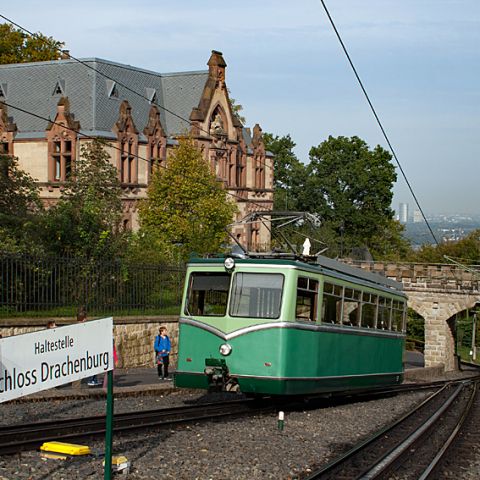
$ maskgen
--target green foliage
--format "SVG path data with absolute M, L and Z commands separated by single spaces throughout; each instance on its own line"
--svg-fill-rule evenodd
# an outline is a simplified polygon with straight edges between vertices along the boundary
M 0 155 L 0 238 L 1 250 L 14 252 L 32 248 L 37 244 L 35 243 L 38 216 L 42 210 L 38 189 L 33 178 L 19 168 L 17 158 L 6 155 Z
M 112 258 L 121 253 L 124 243 L 124 237 L 118 230 L 118 225 L 122 214 L 121 195 L 122 191 L 115 167 L 110 163 L 108 154 L 104 149 L 105 143 L 100 140 L 95 140 L 81 147 L 81 155 L 75 165 L 74 177 L 68 181 L 57 205 L 48 211 L 46 217 L 45 242 L 48 249 L 59 255 L 73 255 L 89 258 L 100 258 L 105 259 Z
M 357 137 L 348 138 L 344 137 L 330 138 L 310 150 L 310 163 L 307 168 L 307 180 L 304 191 L 303 202 L 309 209 L 320 213 L 324 219 L 342 221 L 346 232 L 359 239 L 368 240 L 394 216 L 390 206 L 393 194 L 392 188 L 396 178 L 395 169 L 391 162 L 391 155 L 379 145 L 372 152 L 364 141 Z
M 378 146 L 371 150 L 365 142 L 357 137 L 339 137 L 335 138 L 330 136 L 327 140 L 310 150 L 310 163 L 306 168 L 306 182 L 299 194 L 298 204 L 301 209 L 319 213 L 324 223 L 337 232 L 337 240 L 343 244 L 343 251 L 347 252 L 353 248 L 366 247 L 378 253 L 393 252 L 399 242 L 399 227 L 392 222 L 393 212 L 390 207 L 393 194 L 392 189 L 396 176 L 390 153 Z
M 480 230 L 475 230 L 466 237 L 460 240 L 453 242 L 446 242 L 442 243 L 437 246 L 431 245 L 425 245 L 419 250 L 410 256 L 410 261 L 429 263 L 447 263 L 445 256 L 452 258 L 460 263 L 467 265 L 480 265 Z
M 423 346 L 425 342 L 425 322 L 423 318 L 416 312 L 412 309 L 409 308 L 407 314 L 407 338 L 410 343 L 414 344 L 416 349 L 423 350 Z
M 244 126 L 246 122 L 246 118 L 240 113 L 243 109 L 243 107 L 241 104 L 237 104 L 235 99 L 229 96 L 229 102 L 232 109 L 233 113 L 240 121 Z M 227 89 L 228 93 L 228 95 L 230 95 L 230 91 L 231 90 Z
M 40 33 L 33 37 L 26 34 L 21 30 L 15 28 L 9 24 L 0 24 L 0 64 L 19 63 L 42 61 L 55 60 L 59 59 L 61 54 L 60 49 L 64 46 L 64 42 L 57 41 L 51 37 L 47 37 Z
M 275 136 L 270 133 L 263 133 L 263 139 L 266 150 L 274 154 L 274 209 L 294 211 L 298 210 L 298 204 L 297 200 L 305 183 L 306 177 L 306 171 L 305 167 L 298 159 L 293 151 L 295 145 L 289 134 L 283 137 Z
M 474 319 L 475 311 L 466 311 L 461 314 L 457 314 L 456 324 L 456 343 L 457 353 L 461 356 L 462 360 L 469 361 L 473 361 L 476 363 L 480 363 L 480 351 L 479 347 L 480 337 L 480 322 L 477 315 L 477 320 Z M 472 345 L 473 327 L 475 323 L 475 345 L 477 353 L 477 358 L 473 359 Z
M 141 227 L 140 236 L 147 240 L 149 249 L 169 261 L 185 259 L 193 252 L 200 254 L 212 253 L 220 250 L 227 239 L 226 226 L 232 222 L 236 207 L 211 171 L 208 163 L 190 138 L 181 138 L 172 155 L 167 159 L 167 169 L 160 169 L 155 172 L 147 193 L 148 198 L 141 204 L 139 210 Z
M 379 229 L 369 240 L 369 249 L 373 257 L 377 259 L 397 261 L 406 259 L 412 251 L 410 242 L 402 235 L 405 228 L 401 223 L 393 219 L 389 219 L 384 226 Z
M 396 260 L 403 258 L 410 253 L 410 243 L 402 237 L 403 227 L 393 219 L 393 212 L 390 207 L 393 195 L 392 188 L 396 178 L 395 169 L 391 162 L 391 155 L 379 145 L 371 151 L 365 142 L 357 137 L 330 137 L 319 145 L 310 149 L 310 163 L 306 166 L 300 162 L 293 151 L 295 144 L 289 135 L 281 137 L 266 133 L 264 139 L 266 149 L 274 154 L 275 189 L 274 196 L 274 209 L 305 211 L 317 214 L 321 221 L 321 226 L 312 233 L 303 232 L 312 239 L 317 238 L 329 246 L 324 255 L 332 257 L 349 255 L 352 250 L 368 250 L 376 258 Z M 290 241 L 297 244 L 302 237 L 289 232 Z

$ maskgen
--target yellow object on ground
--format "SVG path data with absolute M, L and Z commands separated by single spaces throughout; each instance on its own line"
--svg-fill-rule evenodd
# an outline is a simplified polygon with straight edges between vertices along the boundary
M 112 456 L 112 468 L 114 472 L 117 472 L 128 473 L 131 464 L 127 459 L 126 457 L 122 455 L 117 455 L 119 456 Z M 104 460 L 103 465 L 105 465 L 105 461 Z
M 57 454 L 51 453 L 41 453 L 40 455 L 42 458 L 60 460 L 66 460 L 68 456 L 64 455 Z
M 72 455 L 86 455 L 90 454 L 90 447 L 82 445 L 66 443 L 60 442 L 52 441 L 50 442 L 45 442 L 40 448 L 41 450 Z

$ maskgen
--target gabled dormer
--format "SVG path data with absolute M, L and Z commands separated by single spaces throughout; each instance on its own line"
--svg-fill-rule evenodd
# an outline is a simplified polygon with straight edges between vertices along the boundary
M 148 87 L 145 88 L 145 89 L 147 100 L 148 98 L 149 103 L 153 105 L 157 103 L 158 100 L 157 95 L 156 89 Z
M 148 122 L 144 129 L 143 133 L 147 138 L 147 150 L 149 162 L 148 175 L 147 181 L 150 181 L 152 173 L 157 169 L 165 167 L 167 138 L 160 119 L 160 113 L 158 108 L 155 104 L 151 106 L 149 114 Z
M 66 92 L 65 91 L 65 80 L 63 79 L 58 79 L 54 87 L 52 94 L 52 96 L 65 96 Z
M 119 96 L 118 87 L 116 82 L 112 80 L 108 79 L 106 79 L 107 97 L 110 98 L 117 99 Z
M 118 119 L 112 130 L 116 133 L 119 145 L 117 160 L 117 166 L 119 174 L 119 179 L 121 183 L 127 186 L 139 183 L 138 182 L 138 131 L 133 120 L 131 107 L 128 101 L 124 99 L 120 106 Z
M 209 60 L 207 64 L 209 68 L 208 75 L 201 97 L 197 106 L 192 109 L 190 116 L 192 127 L 191 131 L 192 135 L 199 137 L 211 137 L 212 133 L 211 126 L 215 119 L 222 122 L 222 133 L 226 134 L 226 140 L 236 141 L 238 137 L 237 129 L 242 125 L 237 116 L 233 114 L 229 99 L 225 81 L 225 70 L 227 65 L 221 52 L 213 50 Z
M 55 117 L 53 121 L 48 124 L 46 131 L 46 136 L 48 144 L 48 181 L 54 183 L 59 183 L 67 181 L 73 174 L 76 157 L 77 143 L 77 133 L 80 128 L 80 123 L 74 119 L 74 115 L 70 111 L 70 105 L 68 97 L 62 97 L 57 104 L 57 109 Z

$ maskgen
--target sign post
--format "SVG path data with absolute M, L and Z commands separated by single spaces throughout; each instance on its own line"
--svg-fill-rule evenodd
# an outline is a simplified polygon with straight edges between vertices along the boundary
M 107 396 L 106 419 L 105 453 L 104 472 L 104 480 L 111 480 L 112 476 L 112 457 L 113 435 L 114 400 L 113 393 L 113 369 L 107 372 Z
M 113 343 L 113 317 L 57 328 L 38 331 L 22 335 L 8 337 L 0 339 L 0 403 L 101 373 L 106 373 L 108 382 L 106 426 L 105 467 L 105 479 L 110 480 L 112 473 L 113 415 L 113 370 L 114 366 Z

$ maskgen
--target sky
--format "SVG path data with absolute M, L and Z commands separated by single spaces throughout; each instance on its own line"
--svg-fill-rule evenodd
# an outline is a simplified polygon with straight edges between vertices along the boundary
M 23 0 L 19 2 L 4 2 L 0 12 L 26 28 L 65 42 L 67 48 L 77 58 L 96 57 L 161 72 L 204 70 L 212 49 L 222 51 L 227 64 L 226 80 L 232 97 L 243 106 L 248 127 L 258 122 L 264 131 L 282 136 L 289 133 L 296 144 L 295 152 L 302 162 L 309 163 L 309 149 L 331 136 L 359 136 L 371 146 L 388 147 L 362 93 L 319 0 L 250 0 L 223 2 L 208 0 L 160 0 L 63 2 Z M 346 46 L 424 213 L 480 214 L 479 162 L 480 158 L 480 0 L 324 0 Z M 413 211 L 414 202 L 399 169 L 392 207 L 397 211 L 399 202 L 408 203 Z

